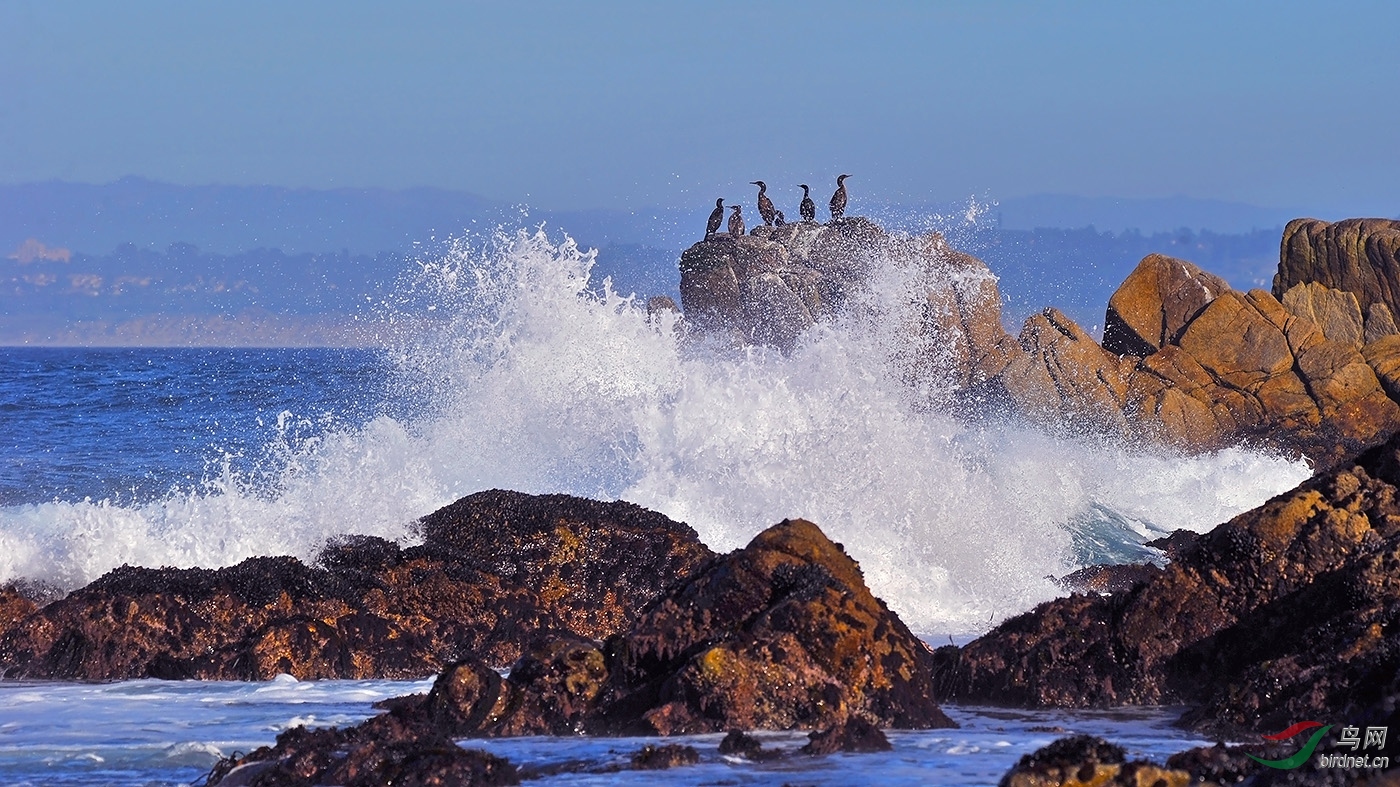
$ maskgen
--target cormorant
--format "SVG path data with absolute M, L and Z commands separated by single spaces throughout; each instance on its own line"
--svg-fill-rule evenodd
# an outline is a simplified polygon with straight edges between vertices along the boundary
M 799 184 L 805 194 L 800 204 L 800 213 L 801 217 L 804 222 L 811 222 L 815 221 L 816 209 L 814 201 L 810 197 L 810 193 L 809 186 L 805 184 Z
M 757 200 L 758 211 L 765 225 L 772 226 L 776 215 L 775 207 L 771 199 L 766 196 L 766 184 L 762 181 L 755 181 L 750 183 L 759 186 L 759 192 Z
M 723 197 L 716 200 L 716 206 L 710 215 L 708 221 L 705 236 L 706 240 L 712 239 L 719 229 L 723 220 Z
M 832 219 L 835 220 L 843 218 L 847 204 L 847 192 L 844 183 L 844 179 L 851 177 L 847 174 L 843 174 L 837 177 L 838 186 L 830 201 L 829 205 Z
M 781 210 L 776 210 L 775 225 L 778 226 L 784 226 L 786 222 L 785 216 Z
M 729 218 L 728 223 L 728 230 L 730 235 L 736 237 L 745 235 L 745 224 L 741 214 L 741 205 L 728 206 L 733 212 Z

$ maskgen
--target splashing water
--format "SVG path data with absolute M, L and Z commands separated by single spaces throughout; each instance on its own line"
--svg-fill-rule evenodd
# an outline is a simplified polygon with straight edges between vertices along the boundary
M 225 566 L 255 554 L 313 555 L 328 536 L 356 532 L 408 540 L 411 521 L 465 494 L 492 487 L 628 500 L 687 522 L 716 550 L 736 549 L 763 528 L 785 517 L 811 518 L 860 562 L 873 589 L 917 631 L 936 635 L 975 633 L 1058 592 L 1047 576 L 1062 575 L 1087 559 L 1084 534 L 1134 543 L 1178 527 L 1202 531 L 1299 483 L 1309 472 L 1303 464 L 1236 448 L 1190 458 L 1089 437 L 1055 436 L 1010 422 L 970 425 L 952 417 L 936 396 L 909 386 L 911 353 L 937 358 L 940 347 L 911 347 L 905 326 L 930 273 L 910 266 L 882 264 L 855 308 L 808 331 L 788 356 L 762 347 L 737 350 L 689 338 L 674 312 L 648 313 L 641 304 L 589 279 L 593 256 L 566 240 L 554 244 L 542 230 L 497 236 L 479 247 L 462 240 L 420 266 L 386 310 L 399 331 L 389 353 L 391 388 L 413 405 L 413 417 L 379 416 L 361 427 L 275 445 L 278 467 L 270 484 L 223 471 L 196 492 L 175 493 L 146 504 L 56 503 L 0 508 L 0 578 L 23 576 L 75 587 L 120 564 Z

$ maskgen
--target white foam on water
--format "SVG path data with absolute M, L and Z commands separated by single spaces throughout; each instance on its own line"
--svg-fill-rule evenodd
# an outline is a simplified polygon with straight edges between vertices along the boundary
M 379 417 L 357 431 L 328 433 L 310 443 L 282 446 L 281 468 L 271 489 L 225 473 L 200 491 L 179 493 L 150 504 L 60 503 L 0 509 L 0 577 L 31 577 L 73 588 L 120 564 L 220 567 L 259 554 L 313 555 L 328 536 L 360 532 L 407 540 L 411 521 L 463 495 L 490 488 L 629 500 L 687 522 L 717 551 L 740 547 L 763 528 L 789 516 L 812 519 L 859 560 L 873 589 L 919 632 L 974 633 L 1057 593 L 1048 578 L 1074 568 L 1070 529 L 1103 509 L 1139 524 L 1144 535 L 1182 527 L 1202 531 L 1299 483 L 1309 472 L 1303 464 L 1237 448 L 1191 458 L 1087 435 L 1053 435 L 1016 423 L 969 424 L 949 415 L 940 365 L 953 348 L 909 338 L 927 286 L 976 286 L 968 274 L 897 259 L 877 260 L 871 286 L 841 318 L 811 328 L 788 356 L 766 348 L 730 349 L 686 338 L 673 312 L 649 316 L 641 303 L 589 278 L 593 255 L 538 231 L 452 244 L 440 256 L 424 260 L 385 315 L 406 337 L 391 348 L 393 388 L 421 405 L 413 418 Z

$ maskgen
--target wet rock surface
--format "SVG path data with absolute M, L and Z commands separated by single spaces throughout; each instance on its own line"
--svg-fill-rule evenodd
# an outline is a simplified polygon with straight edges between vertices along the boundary
M 426 698 L 406 701 L 405 713 L 415 713 L 452 736 L 489 736 L 568 733 L 670 735 L 741 729 L 820 729 L 847 724 L 854 718 L 881 726 L 916 729 L 954 726 L 935 702 L 932 653 L 865 585 L 857 564 L 810 522 L 791 519 L 767 529 L 744 549 L 712 559 L 649 605 L 628 630 L 600 645 L 568 635 L 541 636 L 504 678 L 477 660 L 464 660 L 445 669 Z
M 1000 787 L 1185 787 L 1189 784 L 1205 784 L 1193 779 L 1193 775 L 1183 770 L 1164 768 L 1145 761 L 1127 761 L 1122 747 L 1092 736 L 1080 735 L 1058 740 L 1046 747 L 1024 757 L 999 781 Z
M 827 729 L 809 733 L 809 742 L 800 749 L 800 753 L 817 756 L 841 752 L 861 753 L 891 751 L 892 747 L 882 730 L 861 716 L 853 716 Z
M 610 677 L 592 730 L 599 732 L 661 734 L 712 732 L 735 729 L 822 728 L 858 714 L 882 726 L 922 729 L 954 725 L 935 703 L 931 652 L 864 584 L 858 565 L 809 521 L 789 519 L 764 531 L 742 550 L 714 559 L 649 606 L 627 633 L 608 642 Z
M 663 745 L 649 745 L 645 746 L 631 757 L 631 764 L 634 769 L 643 770 L 661 770 L 695 764 L 699 762 L 699 753 L 694 747 L 678 744 L 665 744 Z
M 394 714 L 387 714 L 353 728 L 309 730 L 298 726 L 279 735 L 274 745 L 257 749 L 245 756 L 222 760 L 207 777 L 206 784 L 227 787 L 311 787 L 319 785 L 339 785 L 345 787 L 381 787 L 392 784 L 419 787 L 491 787 L 521 783 L 517 770 L 509 761 L 484 752 L 463 748 L 446 736 L 406 724 Z
M 6 676 L 103 680 L 147 677 L 264 680 L 284 672 L 300 679 L 422 677 L 466 656 L 494 665 L 510 665 L 538 631 L 561 632 L 586 639 L 606 637 L 624 629 L 659 591 L 711 555 L 690 528 L 628 503 L 602 503 L 559 495 L 539 496 L 493 491 L 471 495 L 423 520 L 424 545 L 407 548 L 375 537 L 348 537 L 329 544 L 313 567 L 289 557 L 254 558 L 224 570 L 120 568 L 62 599 L 26 613 L 24 605 L 0 590 L 0 612 L 11 621 L 0 637 L 0 669 Z
M 493 489 L 464 498 L 425 517 L 419 525 L 426 553 L 477 565 L 508 582 L 537 591 L 543 608 L 561 622 L 560 628 L 586 638 L 601 639 L 625 629 L 646 604 L 713 554 L 690 527 L 626 501 L 607 503 L 564 495 L 529 495 Z
M 1172 563 L 1147 583 L 1108 595 L 1075 595 L 1046 603 L 1010 620 L 963 648 L 939 648 L 940 681 L 952 699 L 1031 706 L 1100 707 L 1135 704 L 1188 704 L 1195 707 L 1183 721 L 1194 728 L 1228 736 L 1276 732 L 1303 718 L 1361 718 L 1395 707 L 1400 698 L 1400 630 L 1393 624 L 1400 611 L 1400 439 L 1399 435 L 1338 470 L 1319 476 L 1202 536 L 1180 545 Z
M 224 764 L 228 778 L 260 768 L 311 775 L 312 780 L 344 775 L 345 762 L 368 762 L 382 776 L 407 761 L 416 746 L 429 753 L 416 758 L 438 763 L 443 741 L 474 737 L 589 733 L 666 735 L 756 728 L 815 730 L 803 751 L 810 754 L 889 750 L 881 726 L 921 729 L 955 726 L 935 703 L 932 653 L 865 585 L 858 565 L 809 521 L 787 520 L 760 533 L 745 549 L 712 558 L 646 605 L 627 630 L 601 643 L 566 632 L 539 632 L 506 678 L 481 660 L 465 658 L 446 666 L 427 695 L 398 698 L 380 705 L 388 711 L 350 730 L 286 733 L 275 746 Z M 631 768 L 652 769 L 692 764 L 699 758 L 692 747 L 666 745 L 645 747 L 631 759 Z M 724 746 L 750 759 L 767 759 L 756 739 L 732 731 Z

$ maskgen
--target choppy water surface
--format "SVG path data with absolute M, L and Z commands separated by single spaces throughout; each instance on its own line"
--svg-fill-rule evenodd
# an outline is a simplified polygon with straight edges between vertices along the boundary
M 172 786 L 198 782 L 220 756 L 270 744 L 278 733 L 295 725 L 340 726 L 356 723 L 374 713 L 369 705 L 386 697 L 427 691 L 432 682 L 344 681 L 298 682 L 285 676 L 267 683 L 132 681 L 102 685 L 0 682 L 0 781 L 7 785 Z M 720 734 L 667 739 L 695 746 L 702 756 L 700 765 L 663 772 L 576 773 L 556 775 L 532 784 L 709 784 L 778 785 L 791 782 L 822 785 L 875 784 L 993 785 L 1019 757 L 1070 733 L 1106 734 L 1135 756 L 1162 761 L 1171 753 L 1207 743 L 1169 726 L 1174 711 L 1151 709 L 1107 713 L 1010 711 L 951 707 L 947 709 L 962 729 L 890 733 L 893 753 L 812 757 L 795 755 L 776 762 L 757 764 L 717 755 Z M 625 763 L 650 738 L 534 738 L 462 742 L 523 764 L 546 765 L 576 760 L 594 768 Z M 807 741 L 799 733 L 759 733 L 767 749 L 795 749 Z

